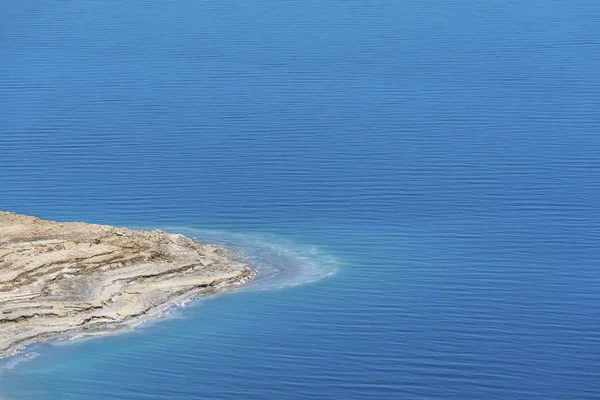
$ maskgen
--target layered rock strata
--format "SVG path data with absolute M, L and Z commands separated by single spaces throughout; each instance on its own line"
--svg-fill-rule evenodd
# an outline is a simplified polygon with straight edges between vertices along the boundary
M 204 294 L 210 294 L 239 286 L 252 278 L 253 274 L 249 266 L 232 253 L 215 245 L 204 244 L 178 234 L 170 234 L 160 231 L 142 231 L 83 223 L 59 223 L 11 213 L 0 212 L 0 357 L 10 356 L 30 343 L 51 339 L 108 332 L 139 323 L 146 319 L 156 316 L 176 302 Z

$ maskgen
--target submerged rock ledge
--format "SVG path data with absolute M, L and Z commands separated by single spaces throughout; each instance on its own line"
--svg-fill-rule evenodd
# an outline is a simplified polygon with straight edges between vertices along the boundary
M 244 283 L 253 277 L 253 271 L 233 253 L 214 245 L 203 244 L 178 234 L 170 234 L 160 231 L 142 231 L 83 223 L 60 223 L 0 211 L 0 358 L 12 355 L 28 344 L 45 340 L 79 335 L 104 333 L 139 323 L 148 318 L 154 317 L 174 303 L 202 294 L 208 294 L 226 290 Z

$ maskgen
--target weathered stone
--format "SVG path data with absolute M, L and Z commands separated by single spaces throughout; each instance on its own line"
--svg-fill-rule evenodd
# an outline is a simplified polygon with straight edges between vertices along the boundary
M 225 290 L 240 285 L 253 277 L 253 271 L 234 254 L 216 246 L 203 244 L 180 235 L 156 231 L 140 231 L 82 223 L 59 223 L 0 211 L 0 357 L 4 357 L 33 342 L 82 334 L 102 333 L 137 324 L 159 315 L 176 302 L 196 296 Z

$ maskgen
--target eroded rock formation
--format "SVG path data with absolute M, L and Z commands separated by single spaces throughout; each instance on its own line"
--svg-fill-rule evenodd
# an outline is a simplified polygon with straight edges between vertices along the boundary
M 204 244 L 177 234 L 170 234 L 160 231 L 141 231 L 82 223 L 58 223 L 0 211 L 0 357 L 10 355 L 24 346 L 37 341 L 80 334 L 105 332 L 131 325 L 157 315 L 176 301 L 205 293 L 212 293 L 242 284 L 252 278 L 253 274 L 249 267 L 235 255 L 217 246 Z

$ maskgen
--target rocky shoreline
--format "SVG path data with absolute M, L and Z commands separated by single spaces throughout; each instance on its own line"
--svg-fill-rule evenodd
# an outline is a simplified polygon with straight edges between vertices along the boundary
M 0 358 L 13 355 L 29 344 L 52 339 L 108 333 L 158 317 L 174 304 L 199 296 L 230 290 L 245 283 L 254 277 L 254 273 L 240 257 L 216 245 L 204 244 L 178 234 L 170 234 L 160 231 L 143 231 L 82 223 L 59 223 L 0 211 Z

